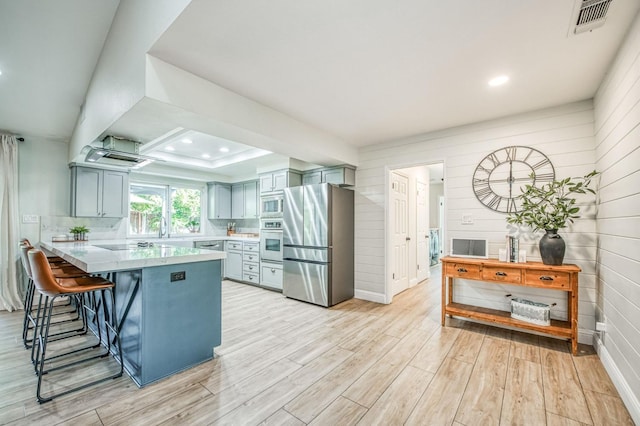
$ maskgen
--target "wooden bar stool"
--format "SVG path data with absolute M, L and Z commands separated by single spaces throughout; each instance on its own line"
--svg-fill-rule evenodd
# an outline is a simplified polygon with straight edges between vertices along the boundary
M 27 253 L 34 248 L 28 244 L 28 240 L 21 243 L 20 247 L 21 259 L 24 270 L 28 278 L 28 282 L 24 299 L 24 310 L 23 331 L 22 336 L 25 349 L 32 348 L 33 339 L 29 337 L 29 332 L 36 326 L 36 319 L 34 315 L 36 311 L 33 307 L 33 302 L 35 290 L 32 273 Z M 65 261 L 64 263 L 58 262 L 50 264 L 54 275 L 58 278 L 72 278 L 90 275 Z M 80 319 L 80 312 L 77 305 L 71 309 L 65 307 L 70 305 L 64 305 L 62 309 L 58 309 L 53 315 L 64 316 L 66 317 L 55 322 L 58 323 L 74 321 Z M 86 333 L 86 324 L 83 329 L 77 330 L 70 330 L 67 332 L 74 332 L 84 330 Z M 75 317 L 69 317 L 69 314 L 75 314 Z M 74 297 L 68 300 L 75 301 Z
M 122 352 L 115 309 L 115 297 L 113 289 L 114 283 L 101 277 L 56 278 L 53 273 L 44 253 L 40 250 L 33 249 L 28 252 L 29 263 L 32 271 L 35 288 L 44 298 L 44 302 L 38 308 L 37 321 L 35 330 L 37 342 L 36 361 L 36 372 L 38 376 L 38 383 L 36 393 L 37 398 L 40 403 L 46 402 L 56 397 L 70 393 L 104 381 L 122 376 L 123 371 Z M 97 322 L 96 333 L 98 343 L 88 346 L 84 343 L 75 347 L 69 348 L 65 341 L 65 351 L 52 356 L 47 357 L 47 350 L 50 343 L 57 341 L 51 339 L 49 334 L 54 303 L 58 297 L 77 296 L 81 301 L 85 301 L 85 296 L 100 297 L 99 309 L 94 312 L 95 318 L 99 319 L 101 309 L 103 317 L 103 323 Z M 53 393 L 45 397 L 41 393 L 43 375 L 54 371 L 68 368 L 95 359 L 109 357 L 112 349 L 112 340 L 115 344 L 113 350 L 117 352 L 116 360 L 120 366 L 116 373 L 74 387 L 64 386 L 63 390 L 57 394 Z M 99 346 L 104 345 L 105 350 L 79 359 L 77 355 L 101 347 Z M 69 359 L 68 363 L 46 368 L 48 362 L 54 360 L 58 362 L 65 359 Z M 81 307 L 83 311 L 90 308 L 83 302 Z M 103 325 L 106 335 L 104 340 L 102 334 Z M 106 297 L 107 292 L 110 296 L 109 301 Z M 74 370 L 76 374 L 83 374 Z

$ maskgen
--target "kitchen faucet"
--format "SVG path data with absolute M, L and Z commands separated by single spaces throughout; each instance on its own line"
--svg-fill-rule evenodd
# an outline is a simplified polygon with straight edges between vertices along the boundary
M 167 225 L 166 220 L 164 216 L 162 216 L 160 222 L 158 237 L 159 238 L 161 239 L 166 233 L 166 227 Z

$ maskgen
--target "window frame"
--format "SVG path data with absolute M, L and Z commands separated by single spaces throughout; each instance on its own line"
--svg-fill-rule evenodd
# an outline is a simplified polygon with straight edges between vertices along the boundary
M 194 184 L 173 182 L 163 183 L 133 180 L 129 182 L 128 192 L 129 193 L 127 209 L 127 238 L 162 238 L 193 236 L 195 237 L 204 235 L 204 223 L 206 202 L 205 197 L 205 186 L 200 184 Z M 141 234 L 133 234 L 131 231 L 131 202 L 130 198 L 132 186 L 143 186 L 150 187 L 162 190 L 163 201 L 162 212 L 162 216 L 166 221 L 166 233 L 161 237 L 158 232 Z M 200 193 L 200 215 L 199 219 L 200 227 L 198 232 L 174 233 L 173 226 L 173 218 L 172 193 L 174 189 L 187 189 L 198 190 Z

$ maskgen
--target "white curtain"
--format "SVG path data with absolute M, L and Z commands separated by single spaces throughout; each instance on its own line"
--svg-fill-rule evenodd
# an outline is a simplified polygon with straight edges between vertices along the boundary
M 0 135 L 0 308 L 11 311 L 23 308 L 20 293 L 17 265 L 19 257 L 18 248 L 19 237 L 18 208 L 18 141 L 14 136 Z

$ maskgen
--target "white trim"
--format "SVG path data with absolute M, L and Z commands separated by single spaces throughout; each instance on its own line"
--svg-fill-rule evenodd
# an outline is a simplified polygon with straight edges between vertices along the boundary
M 593 343 L 602 363 L 605 368 L 632 418 L 635 423 L 640 425 L 640 402 L 633 392 L 629 385 L 613 360 L 606 347 L 602 342 L 598 335 L 594 332 Z
M 354 298 L 383 304 L 388 304 L 391 302 L 386 302 L 385 294 L 363 290 L 355 289 Z

